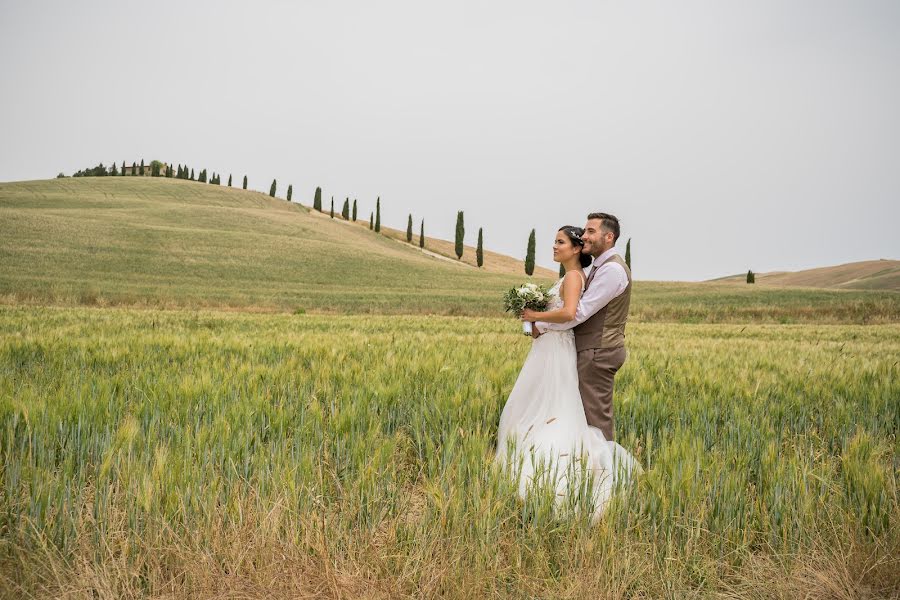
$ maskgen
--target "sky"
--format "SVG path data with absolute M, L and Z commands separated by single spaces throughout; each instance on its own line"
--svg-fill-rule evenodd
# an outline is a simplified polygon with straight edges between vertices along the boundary
M 95 165 L 158 159 L 241 179 L 246 173 L 251 187 L 265 192 L 276 178 L 281 197 L 291 183 L 295 199 L 310 205 L 317 185 L 339 210 L 345 198 L 356 199 L 365 219 L 381 196 L 383 224 L 403 230 L 412 213 L 416 232 L 424 218 L 426 235 L 453 240 L 457 210 L 465 212 L 466 242 L 473 245 L 482 226 L 487 249 L 523 258 L 531 228 L 536 229 L 538 264 L 555 268 L 550 248 L 558 226 L 583 225 L 588 211 L 610 212 L 621 220 L 620 252 L 631 237 L 633 277 L 640 280 L 700 280 L 747 271 L 793 270 L 900 256 L 900 2 L 857 0 L 544 2 L 316 1 L 68 2 L 0 1 L 0 181 L 43 179 Z

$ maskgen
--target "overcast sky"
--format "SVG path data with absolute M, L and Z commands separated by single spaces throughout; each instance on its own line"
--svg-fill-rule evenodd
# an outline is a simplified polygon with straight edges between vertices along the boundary
M 538 263 L 553 267 L 550 247 L 558 225 L 582 225 L 587 211 L 616 213 L 623 225 L 620 251 L 631 236 L 636 279 L 697 280 L 746 271 L 791 270 L 900 255 L 900 1 L 570 2 L 342 2 L 338 1 L 172 2 L 0 2 L 0 181 L 43 179 L 93 165 L 158 159 L 249 179 L 252 188 L 266 191 L 276 177 L 280 196 L 293 183 L 294 197 L 310 205 L 316 185 L 340 207 L 345 197 L 357 198 L 366 218 L 380 194 L 385 224 L 405 229 L 408 212 L 425 221 L 426 234 L 452 240 L 457 209 L 465 211 L 467 242 L 474 245 L 478 227 L 484 227 L 486 248 L 523 257 L 530 229 L 537 228 Z

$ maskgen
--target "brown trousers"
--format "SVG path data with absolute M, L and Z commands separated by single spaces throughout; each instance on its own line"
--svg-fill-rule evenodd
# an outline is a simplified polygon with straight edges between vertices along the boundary
M 588 349 L 577 352 L 577 366 L 579 381 L 579 387 L 588 424 L 601 430 L 606 440 L 610 441 L 614 439 L 613 400 L 614 375 L 626 360 L 626 348 L 622 346 L 617 348 L 597 349 Z

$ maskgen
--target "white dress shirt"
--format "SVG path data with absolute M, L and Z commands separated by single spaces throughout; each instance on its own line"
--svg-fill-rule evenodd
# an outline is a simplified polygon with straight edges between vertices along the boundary
M 612 300 L 624 292 L 628 284 L 628 279 L 625 270 L 620 264 L 613 262 L 602 263 L 614 255 L 618 255 L 618 250 L 614 247 L 604 252 L 593 260 L 591 265 L 586 273 L 586 277 L 590 277 L 591 270 L 597 270 L 591 283 L 578 302 L 574 319 L 563 323 L 551 323 L 540 321 L 535 324 L 539 332 L 543 333 L 548 330 L 565 330 L 573 328 L 596 314 Z

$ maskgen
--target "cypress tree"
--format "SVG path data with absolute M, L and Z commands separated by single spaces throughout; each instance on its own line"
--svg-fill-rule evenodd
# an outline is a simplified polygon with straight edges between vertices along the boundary
M 125 172 L 126 164 L 124 160 L 123 161 L 120 176 L 124 176 L 125 174 Z
M 145 174 L 145 170 L 144 161 L 143 158 L 140 164 L 140 168 L 139 175 L 142 176 Z
M 630 271 L 631 267 L 631 238 L 627 240 L 626 246 L 625 261 Z
M 749 284 L 754 284 L 755 282 L 755 274 L 751 271 L 753 270 L 748 270 L 746 278 L 746 283 Z
M 159 177 L 160 173 L 159 166 L 160 166 L 158 162 L 157 161 L 153 161 L 152 163 L 151 161 L 151 176 L 154 177 Z
M 316 211 L 317 210 L 322 213 L 321 187 L 317 187 L 315 191 L 313 207 Z
M 207 173 L 206 169 L 202 169 L 198 177 L 198 181 L 202 183 L 206 183 L 207 181 Z
M 352 210 L 352 221 L 355 222 L 357 221 L 357 199 L 355 198 L 353 203 Z
M 413 234 L 412 230 L 413 224 L 412 217 L 409 213 L 406 235 L 406 239 L 407 243 L 412 243 Z
M 349 221 L 350 217 L 349 198 L 346 198 L 344 203 L 343 206 L 341 214 L 344 219 Z
M 191 168 L 190 173 L 190 180 L 193 181 L 195 180 L 194 168 Z
M 137 171 L 137 164 L 134 162 L 133 161 L 131 175 L 134 176 L 136 175 Z
M 484 262 L 483 257 L 483 229 L 479 228 L 476 252 L 476 258 L 478 268 L 482 267 Z
M 244 175 L 243 180 L 243 185 L 242 189 L 246 190 L 247 188 L 248 180 L 247 182 L 247 177 L 248 176 Z
M 110 175 L 113 176 L 118 176 L 118 171 L 117 166 L 115 162 L 113 162 L 111 168 Z
M 528 238 L 527 252 L 525 262 L 525 269 L 526 275 L 530 276 L 534 273 L 535 259 L 535 231 L 533 228 Z
M 291 201 L 292 193 L 292 184 L 290 184 L 287 192 L 287 196 L 286 198 L 289 203 Z
M 233 175 L 229 174 L 228 183 L 227 181 L 227 186 L 230 187 L 232 186 L 232 176 Z
M 422 219 L 420 226 L 420 230 L 419 247 L 424 249 L 425 245 L 424 226 L 424 219 Z
M 370 212 L 370 221 L 369 226 L 370 230 L 373 230 L 374 228 L 374 213 Z
M 276 194 L 276 181 L 274 178 L 270 188 L 269 196 L 274 198 Z
M 376 212 L 374 230 L 377 233 L 381 231 L 381 226 L 380 203 L 380 197 L 377 197 L 376 208 Z
M 461 259 L 464 250 L 464 246 L 463 242 L 464 238 L 464 220 L 463 211 L 458 211 L 457 218 L 455 236 L 455 252 L 458 258 Z
M 331 196 L 331 201 L 330 216 L 333 220 L 334 216 L 334 201 L 333 196 Z

